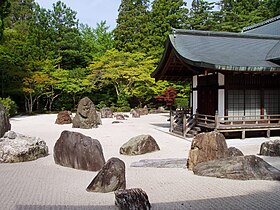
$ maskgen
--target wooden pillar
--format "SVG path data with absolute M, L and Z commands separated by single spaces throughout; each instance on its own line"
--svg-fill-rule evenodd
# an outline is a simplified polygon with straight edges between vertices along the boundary
M 216 110 L 215 115 L 215 131 L 217 131 L 219 127 L 220 123 L 218 110 Z

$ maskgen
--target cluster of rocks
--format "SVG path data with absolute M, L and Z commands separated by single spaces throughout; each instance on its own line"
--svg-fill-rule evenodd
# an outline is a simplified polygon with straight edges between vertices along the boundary
M 111 158 L 105 163 L 102 146 L 98 140 L 77 132 L 63 131 L 54 146 L 54 157 L 55 163 L 62 166 L 91 171 L 99 171 L 97 175 L 93 179 L 86 189 L 89 192 L 101 192 L 99 193 L 115 192 L 116 204 L 119 209 L 124 209 L 124 206 L 142 206 L 142 209 L 150 209 L 150 205 L 147 194 L 141 189 L 126 189 L 125 167 L 125 163 L 118 158 L 114 157 Z M 156 151 L 158 151 L 159 147 L 154 138 L 149 135 L 140 135 L 132 138 L 120 147 L 120 154 L 127 155 L 138 155 Z
M 140 118 L 140 116 L 146 115 L 150 114 L 149 113 L 147 106 L 144 106 L 144 108 L 132 109 L 131 108 L 130 114 L 131 114 L 133 118 Z
M 199 134 L 193 139 L 188 159 L 187 166 L 190 170 L 193 170 L 194 174 L 204 176 L 209 176 L 213 177 L 234 179 L 243 180 L 259 179 L 266 180 L 280 180 L 280 171 L 269 164 L 262 159 L 254 155 L 244 156 L 242 152 L 236 148 L 232 147 L 228 148 L 224 137 L 222 134 L 215 132 L 210 132 L 208 133 L 203 133 Z

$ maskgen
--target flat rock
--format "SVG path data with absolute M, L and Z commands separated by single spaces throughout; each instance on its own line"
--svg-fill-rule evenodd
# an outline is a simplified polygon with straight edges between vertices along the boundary
M 89 185 L 86 190 L 90 192 L 95 192 L 106 193 L 115 191 L 120 189 L 124 189 L 126 188 L 125 169 L 125 163 L 121 160 L 118 158 L 114 158 L 114 157 L 109 159 L 92 181 Z
M 216 160 L 212 160 L 210 161 L 197 164 L 193 169 L 194 174 L 202 176 L 207 176 L 211 177 L 224 178 L 242 180 L 280 180 L 280 171 L 266 162 L 262 159 L 258 157 L 253 155 L 247 156 L 239 156 L 224 158 Z
M 129 155 L 139 155 L 156 151 L 160 150 L 160 149 L 157 143 L 154 138 L 150 135 L 140 135 L 130 139 L 130 140 L 121 146 L 120 150 L 120 154 Z
M 103 151 L 102 147 L 100 143 L 97 139 L 93 139 L 90 137 L 77 132 L 63 131 L 58 139 L 55 144 L 54 149 L 54 160 L 56 164 L 67 167 L 84 170 L 93 171 L 98 171 L 104 166 L 105 162 Z
M 145 159 L 135 162 L 131 163 L 130 167 L 144 167 L 161 168 L 186 168 L 187 159 L 185 158 L 174 158 L 170 159 Z
M 0 163 L 9 163 L 22 162 L 35 160 L 39 158 L 44 157 L 48 155 L 48 148 L 46 144 L 46 142 L 39 138 L 35 137 L 31 137 L 20 134 L 13 131 L 9 131 L 5 133 L 5 135 L 0 140 Z

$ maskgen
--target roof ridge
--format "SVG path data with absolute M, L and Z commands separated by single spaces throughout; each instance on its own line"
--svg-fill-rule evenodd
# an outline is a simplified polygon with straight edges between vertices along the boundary
M 276 21 L 280 20 L 280 15 L 277 16 L 272 18 L 259 23 L 255 24 L 251 26 L 245 27 L 243 28 L 242 32 L 244 32 L 260 27 Z
M 260 34 L 256 34 L 242 33 L 226 32 L 208 31 L 191 30 L 181 29 L 177 29 L 173 28 L 172 30 L 172 34 L 175 36 L 177 35 L 175 34 L 189 35 L 193 35 L 208 36 L 225 37 L 242 38 L 246 38 L 263 39 L 267 39 L 280 40 L 280 36 L 276 35 L 270 35 L 264 34 L 266 35 Z

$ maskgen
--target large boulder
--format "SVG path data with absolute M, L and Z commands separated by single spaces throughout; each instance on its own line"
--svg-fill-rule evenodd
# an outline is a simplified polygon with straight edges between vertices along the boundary
M 2 104 L 0 102 L 0 138 L 3 137 L 4 134 L 11 129 L 11 124 L 10 124 L 8 115 L 6 110 Z
M 280 171 L 269 164 L 262 159 L 258 157 L 253 155 L 247 156 L 239 156 L 231 157 L 199 163 L 193 169 L 194 174 L 202 176 L 208 176 L 213 177 L 233 179 L 242 180 L 280 180 Z
M 96 111 L 94 103 L 87 97 L 81 99 L 78 105 L 77 113 L 76 114 L 73 120 L 73 128 L 80 128 L 87 129 L 94 128 L 98 127 L 99 124 L 101 124 L 101 120 L 99 116 Z
M 0 140 L 0 163 L 11 163 L 29 161 L 35 160 L 41 157 L 47 156 L 48 154 L 48 148 L 45 141 L 44 141 L 39 138 L 35 137 L 31 137 L 20 134 L 13 131 L 9 131 L 5 133 L 5 135 Z
M 55 122 L 55 124 L 70 124 L 72 123 L 72 119 L 70 115 L 72 113 L 68 111 L 62 111 L 58 113 L 57 118 Z
M 120 154 L 129 155 L 139 155 L 156 151 L 160 150 L 160 149 L 157 143 L 153 137 L 149 135 L 140 135 L 130 139 L 130 140 L 121 146 L 120 150 Z
M 93 139 L 90 137 L 77 132 L 63 131 L 58 139 L 55 144 L 54 149 L 54 159 L 55 163 L 63 166 L 78 169 L 92 171 L 97 171 L 101 169 L 105 163 L 102 147 L 100 143 L 97 139 Z
M 86 190 L 90 192 L 99 192 L 103 193 L 112 192 L 120 189 L 124 189 L 126 188 L 125 169 L 125 163 L 121 160 L 118 158 L 113 158 L 110 158 L 107 162 L 102 168 L 89 185 Z
M 269 156 L 280 156 L 280 140 L 270 140 L 272 141 L 267 141 L 262 143 L 260 149 L 260 155 Z
M 194 138 L 192 142 L 187 165 L 190 170 L 191 170 L 199 163 L 217 159 L 222 158 L 228 157 L 228 150 L 224 135 L 223 137 L 223 134 L 216 132 L 212 131 L 214 132 L 202 133 L 201 133 L 194 137 Z
M 113 112 L 109 107 L 105 107 L 100 110 L 101 114 L 101 118 L 113 118 Z

